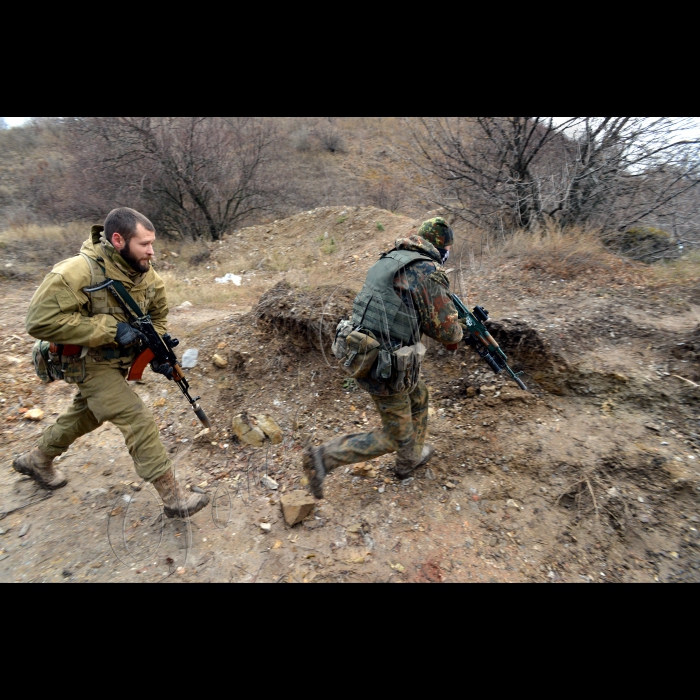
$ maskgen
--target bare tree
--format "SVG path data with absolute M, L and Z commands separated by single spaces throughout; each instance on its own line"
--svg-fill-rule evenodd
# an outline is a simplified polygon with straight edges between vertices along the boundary
M 593 225 L 622 230 L 672 209 L 674 201 L 696 190 L 700 180 L 699 141 L 687 138 L 688 118 L 656 117 L 416 117 L 406 119 L 412 136 L 407 156 L 426 176 L 426 185 L 436 187 L 431 198 L 452 213 L 481 226 L 532 229 L 551 220 L 564 226 Z
M 80 146 L 82 166 L 78 171 L 82 181 L 109 184 L 113 198 L 126 202 L 142 202 L 161 228 L 187 237 L 218 240 L 239 221 L 271 206 L 275 193 L 275 180 L 270 168 L 276 140 L 273 123 L 254 117 L 88 117 L 72 119 L 70 127 Z
M 8 127 L 8 125 L 4 117 L 0 117 L 0 130 L 7 129 Z

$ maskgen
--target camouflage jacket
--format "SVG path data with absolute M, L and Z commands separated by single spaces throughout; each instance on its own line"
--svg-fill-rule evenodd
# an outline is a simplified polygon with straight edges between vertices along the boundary
M 127 321 L 123 313 L 104 291 L 89 298 L 82 290 L 92 285 L 95 271 L 104 278 L 96 263 L 102 264 L 109 279 L 120 280 L 144 313 L 150 314 L 156 329 L 161 335 L 167 332 L 168 303 L 164 283 L 153 268 L 144 274 L 133 270 L 104 237 L 101 225 L 92 228 L 91 238 L 83 244 L 81 252 L 94 262 L 89 263 L 82 254 L 57 264 L 44 280 L 31 301 L 26 320 L 26 331 L 33 337 L 61 345 L 74 345 L 90 348 L 89 359 L 95 362 L 105 362 L 119 366 L 129 365 L 134 357 L 121 357 L 115 340 L 118 323 Z
M 409 309 L 413 309 L 420 324 L 421 333 L 446 346 L 456 346 L 463 340 L 463 329 L 459 322 L 457 310 L 450 298 L 450 282 L 442 267 L 440 255 L 434 246 L 419 236 L 413 236 L 409 238 L 399 239 L 396 243 L 396 249 L 419 252 L 433 259 L 435 263 L 421 260 L 408 266 L 398 273 L 394 282 L 395 289 Z M 358 384 L 370 393 L 377 396 L 389 396 L 393 393 L 384 382 L 369 378 L 358 380 Z

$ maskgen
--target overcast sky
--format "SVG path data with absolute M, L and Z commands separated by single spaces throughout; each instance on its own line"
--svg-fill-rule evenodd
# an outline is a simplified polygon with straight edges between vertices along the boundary
M 30 118 L 28 117 L 4 117 L 4 118 L 8 125 L 12 126 L 16 126 L 21 124 L 28 119 Z

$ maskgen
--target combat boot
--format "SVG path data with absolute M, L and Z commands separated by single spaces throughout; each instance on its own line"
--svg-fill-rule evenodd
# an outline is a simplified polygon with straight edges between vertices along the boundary
M 204 509 L 210 503 L 208 495 L 189 494 L 184 491 L 176 479 L 172 469 L 157 480 L 152 483 L 159 494 L 164 504 L 164 511 L 167 518 L 179 518 L 186 519 Z
M 309 482 L 309 486 L 314 497 L 320 500 L 324 498 L 323 484 L 328 473 L 324 459 L 324 452 L 323 447 L 316 448 L 312 447 L 308 447 L 304 452 L 303 459 L 303 469 Z
M 45 455 L 39 448 L 35 448 L 34 450 L 19 457 L 13 462 L 13 469 L 17 472 L 29 477 L 45 489 L 53 491 L 65 487 L 68 483 L 65 477 L 53 464 L 55 458 Z
M 413 459 L 409 461 L 399 451 L 395 473 L 398 479 L 403 480 L 407 479 L 418 469 L 428 464 L 436 454 L 436 449 L 431 445 L 426 445 L 417 461 L 412 454 Z

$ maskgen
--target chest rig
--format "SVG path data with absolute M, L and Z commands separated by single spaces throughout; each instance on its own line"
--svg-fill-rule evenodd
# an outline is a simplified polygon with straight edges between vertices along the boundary
M 436 263 L 433 259 L 419 252 L 396 250 L 386 254 L 369 270 L 365 284 L 354 303 L 352 323 L 355 328 L 362 327 L 371 331 L 383 345 L 413 345 L 419 342 L 421 336 L 420 321 L 415 310 L 409 308 L 395 290 L 394 281 L 397 274 L 409 265 L 420 260 Z

